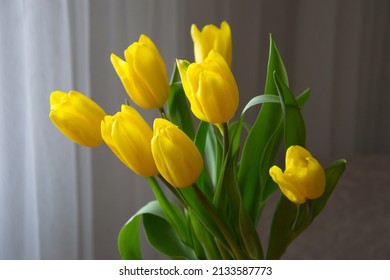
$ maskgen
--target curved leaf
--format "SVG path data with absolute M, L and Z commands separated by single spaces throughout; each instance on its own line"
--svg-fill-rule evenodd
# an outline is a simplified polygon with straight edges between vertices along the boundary
M 118 239 L 118 245 L 120 254 L 122 259 L 131 260 L 138 260 L 142 259 L 140 249 L 140 244 L 139 231 L 140 221 L 143 214 L 162 215 L 161 209 L 158 201 L 151 201 L 140 209 L 136 214 L 132 216 L 129 220 L 122 228 L 119 234 Z
M 301 114 L 300 109 L 297 103 L 295 98 L 291 92 L 286 84 L 280 79 L 274 70 L 274 78 L 277 89 L 281 102 L 283 112 L 284 128 L 284 137 L 285 151 L 289 147 L 293 145 L 299 145 L 305 148 L 306 136 L 306 132 L 304 120 Z
M 262 175 L 267 172 L 273 163 L 277 150 L 271 150 L 272 154 L 268 154 L 267 158 L 272 158 L 272 160 L 264 163 L 262 160 L 268 142 L 277 129 L 282 116 L 280 105 L 271 103 L 263 104 L 255 122 L 247 137 L 243 150 L 238 177 L 240 187 L 244 204 L 254 224 L 257 224 L 259 215 L 259 198 L 261 190 L 265 188 L 265 185 L 260 184 L 259 171 Z M 276 96 L 277 91 L 273 77 L 274 70 L 278 73 L 285 84 L 289 84 L 286 71 L 278 50 L 272 36 L 270 36 L 270 46 L 267 73 L 265 89 L 265 94 Z M 279 146 L 280 138 L 274 138 L 275 143 L 271 146 Z
M 260 95 L 251 99 L 246 105 L 243 110 L 241 114 L 245 114 L 246 111 L 256 105 L 262 104 L 265 103 L 280 103 L 280 99 L 277 96 L 273 95 Z
M 193 122 L 191 112 L 188 105 L 186 96 L 182 86 L 180 82 L 179 83 L 180 76 L 178 72 L 177 66 L 175 62 L 174 69 L 172 75 L 170 88 L 170 92 L 167 103 L 168 116 L 170 121 L 178 126 L 182 130 L 192 139 L 194 139 L 195 134 Z
M 144 228 L 147 239 L 150 244 L 155 249 L 159 252 L 173 259 L 196 259 L 194 252 L 182 242 L 176 232 L 170 224 L 161 216 L 152 214 L 144 213 L 143 216 L 143 220 Z

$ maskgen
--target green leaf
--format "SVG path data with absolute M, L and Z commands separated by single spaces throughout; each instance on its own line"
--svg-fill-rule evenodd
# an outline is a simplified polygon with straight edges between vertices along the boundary
M 241 114 L 243 115 L 249 109 L 256 105 L 262 104 L 265 103 L 280 103 L 280 98 L 274 95 L 260 95 L 251 99 L 247 104 L 243 110 Z
M 151 186 L 155 196 L 159 203 L 160 207 L 170 223 L 175 229 L 184 243 L 189 244 L 190 239 L 186 224 L 186 218 L 181 210 L 177 205 L 168 200 L 165 194 L 161 189 L 155 177 L 148 177 L 148 180 Z
M 144 228 L 147 239 L 150 244 L 155 249 L 159 252 L 173 259 L 197 259 L 193 251 L 182 243 L 179 237 L 173 227 L 160 215 L 149 214 L 145 213 L 143 216 L 143 220 Z
M 210 232 L 206 230 L 201 222 L 191 209 L 189 209 L 188 213 L 190 218 L 191 224 L 197 239 L 199 240 L 202 246 L 202 250 L 207 254 L 204 257 L 210 260 L 218 260 L 222 258 L 217 247 L 214 239 Z
M 118 239 L 118 245 L 120 254 L 122 259 L 131 260 L 138 260 L 142 259 L 140 249 L 140 244 L 139 231 L 140 221 L 143 214 L 161 215 L 161 209 L 158 201 L 151 201 L 140 209 L 137 213 L 132 216 L 129 220 L 122 228 L 119 234 Z
M 346 160 L 338 160 L 333 163 L 325 170 L 326 178 L 326 185 L 325 190 L 322 196 L 316 199 L 309 201 L 304 204 L 297 206 L 282 195 L 275 211 L 271 228 L 270 237 L 267 255 L 267 259 L 278 259 L 283 255 L 290 243 L 302 233 L 308 227 L 324 208 L 346 166 Z
M 213 156 L 209 152 L 210 147 L 206 147 L 210 124 L 206 122 L 201 121 L 198 127 L 194 141 L 204 160 L 205 165 L 198 179 L 197 180 L 197 184 L 206 196 L 211 200 L 212 194 L 212 180 L 210 177 L 210 172 L 208 172 L 207 168 L 211 169 L 215 168 L 216 161 L 209 162 L 207 157 Z
M 296 97 L 296 101 L 298 106 L 299 106 L 300 109 L 302 109 L 304 105 L 305 105 L 309 98 L 311 94 L 309 87 L 308 89 L 305 89 L 301 94 Z
M 230 156 L 234 154 L 239 151 L 241 138 L 241 133 L 243 125 L 243 121 L 244 117 L 242 114 L 241 116 L 239 119 L 239 120 L 234 122 L 229 125 L 229 144 L 230 142 L 229 152 Z
M 246 256 L 252 259 L 263 259 L 263 252 L 258 234 L 254 225 L 247 213 L 242 202 L 237 176 L 237 151 L 228 163 L 225 173 L 223 185 L 223 189 L 226 194 L 228 207 L 230 215 L 231 224 L 234 228 L 237 237 L 243 249 L 245 248 Z
M 313 205 L 313 218 L 314 218 L 322 211 L 326 204 L 336 185 L 339 179 L 345 170 L 346 166 L 346 160 L 342 159 L 341 159 L 334 161 L 325 171 L 326 181 L 326 185 L 324 193 L 322 196 L 312 201 Z
M 279 259 L 284 253 L 287 247 L 290 243 L 290 237 L 291 239 L 293 225 L 296 218 L 297 212 L 297 206 L 289 200 L 282 194 L 278 203 L 275 210 L 271 226 L 270 235 L 268 245 L 267 255 L 267 259 Z
M 299 145 L 305 148 L 306 138 L 306 133 L 304 120 L 301 114 L 300 109 L 297 103 L 295 98 L 291 92 L 286 84 L 280 79 L 274 70 L 274 78 L 277 89 L 281 102 L 283 112 L 284 128 L 284 135 L 285 151 L 289 147 L 293 145 Z
M 244 204 L 254 224 L 258 223 L 260 207 L 260 194 L 266 185 L 260 183 L 259 174 L 267 174 L 269 169 L 273 163 L 277 150 L 266 151 L 267 146 L 275 147 L 279 145 L 281 135 L 277 134 L 272 138 L 278 128 L 282 115 L 281 109 L 279 104 L 269 103 L 264 103 L 252 128 L 249 133 L 243 148 L 238 178 Z M 277 96 L 277 90 L 274 82 L 273 75 L 275 70 L 285 84 L 289 84 L 286 71 L 272 36 L 270 36 L 270 47 L 265 90 L 265 95 Z M 274 143 L 269 143 L 271 138 Z M 265 157 L 263 154 L 270 153 Z
M 214 237 L 218 239 L 227 247 L 225 240 L 218 227 L 199 199 L 192 187 L 187 187 L 185 188 L 181 188 L 177 189 L 182 196 L 193 212 L 198 218 L 203 225 L 205 229 L 209 231 Z
M 222 166 L 222 155 L 223 153 L 222 142 L 219 137 L 219 133 L 211 123 L 207 133 L 206 144 L 205 157 L 209 171 L 210 178 L 213 186 L 215 187 L 217 184 L 219 176 Z
M 183 88 L 181 84 L 178 80 L 181 77 L 179 76 L 177 66 L 175 62 L 171 82 L 170 89 L 170 93 L 168 99 L 167 105 L 168 113 L 169 120 L 173 123 L 179 126 L 179 128 L 185 132 L 191 139 L 194 139 L 195 134 L 193 122 L 192 117 Z

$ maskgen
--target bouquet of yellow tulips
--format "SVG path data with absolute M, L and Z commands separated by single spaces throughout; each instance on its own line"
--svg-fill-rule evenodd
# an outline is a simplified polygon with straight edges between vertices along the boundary
M 232 46 L 230 26 L 224 21 L 220 26 L 208 25 L 201 30 L 192 24 L 191 33 L 194 44 L 195 62 L 177 59 L 170 81 L 167 76 L 165 63 L 153 41 L 145 35 L 141 35 L 138 42 L 131 44 L 124 52 L 124 60 L 112 53 L 111 60 L 114 68 L 131 100 L 140 108 L 159 110 L 161 116 L 150 126 L 128 101 L 121 106 L 121 111 L 111 116 L 92 100 L 77 91 L 64 92 L 56 91 L 50 95 L 50 118 L 62 133 L 80 145 L 95 147 L 104 142 L 123 164 L 140 176 L 144 176 L 149 182 L 157 200 L 148 203 L 130 218 L 119 233 L 118 244 L 121 256 L 125 259 L 141 259 L 139 230 L 142 225 L 147 239 L 154 249 L 172 259 L 279 259 L 293 240 L 309 226 L 324 207 L 345 167 L 345 160 L 337 160 L 325 169 L 306 148 L 305 123 L 300 111 L 311 94 L 308 89 L 295 97 L 289 88 L 287 74 L 274 40 L 270 37 L 269 57 L 264 94 L 255 96 L 233 122 L 239 104 L 239 90 L 230 67 L 232 59 Z M 259 222 L 263 209 L 271 195 L 280 189 L 280 199 L 275 207 L 266 251 L 263 247 L 264 241 L 258 233 Z M 276 154 L 282 144 L 285 154 L 285 171 L 276 165 Z M 253 124 L 246 123 L 245 114 L 248 109 L 259 111 Z

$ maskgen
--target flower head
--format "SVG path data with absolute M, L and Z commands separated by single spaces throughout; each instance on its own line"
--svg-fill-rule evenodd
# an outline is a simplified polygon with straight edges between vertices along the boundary
M 324 193 L 326 181 L 324 169 L 320 164 L 305 148 L 298 146 L 292 146 L 287 149 L 286 156 L 286 168 L 284 172 L 278 167 L 276 166 L 271 167 L 269 172 L 271 177 L 279 186 L 283 194 L 290 200 L 295 203 L 300 204 L 304 203 L 308 199 L 314 199 L 319 197 Z
M 114 54 L 111 55 L 111 61 L 129 96 L 137 105 L 145 109 L 157 109 L 162 108 L 168 97 L 169 93 L 169 86 L 165 64 L 157 48 L 150 38 L 145 35 L 141 35 L 138 42 L 133 43 L 124 52 L 126 62 Z
M 167 120 L 159 118 L 154 120 L 153 131 L 153 136 L 151 144 L 153 156 L 159 172 L 173 187 L 185 187 L 189 186 L 195 182 L 201 173 L 203 166 L 203 160 L 201 155 L 195 144 L 193 142 L 184 132 Z
M 221 123 L 228 122 L 234 115 L 237 109 L 239 101 L 239 94 L 237 85 L 234 77 L 228 65 L 221 55 L 213 49 L 202 63 L 195 63 L 189 64 L 188 61 L 181 60 L 177 60 L 177 63 L 185 93 L 191 105 L 191 109 L 195 116 L 202 120 L 213 123 Z
M 100 145 L 103 141 L 100 132 L 100 123 L 106 114 L 102 108 L 88 97 L 76 91 L 71 91 L 68 93 L 60 91 L 53 91 L 50 96 L 50 113 L 49 117 L 59 130 L 66 136 L 78 144 L 89 147 L 95 147 Z
M 229 66 L 231 66 L 232 60 L 232 45 L 231 32 L 230 27 L 226 21 L 223 21 L 220 26 L 220 28 L 214 25 L 210 24 L 203 27 L 201 32 L 194 23 L 191 27 L 191 36 L 194 43 L 195 62 L 200 63 L 208 56 L 209 52 L 213 49 L 221 54 L 224 58 Z
M 142 176 L 153 176 L 158 174 L 158 172 L 152 156 L 150 142 L 152 138 L 152 129 L 135 109 L 127 105 L 122 105 L 121 111 L 112 116 L 106 116 L 101 123 L 101 133 L 105 142 L 119 159 L 129 168 L 139 175 Z

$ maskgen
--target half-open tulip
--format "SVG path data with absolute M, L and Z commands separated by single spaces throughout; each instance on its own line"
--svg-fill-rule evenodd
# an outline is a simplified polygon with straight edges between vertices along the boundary
M 138 42 L 132 44 L 124 51 L 125 61 L 114 54 L 111 55 L 111 61 L 118 75 L 121 80 L 126 91 L 131 99 L 139 106 L 145 109 L 157 109 L 162 108 L 168 97 L 169 93 L 169 83 L 167 77 L 165 64 L 157 48 L 150 38 L 145 35 L 141 35 Z
M 239 94 L 237 85 L 234 77 L 224 58 L 217 52 L 212 49 L 206 59 L 201 63 L 195 63 L 189 64 L 189 62 L 184 60 L 177 60 L 178 67 L 185 93 L 191 105 L 191 109 L 195 116 L 202 120 L 213 123 L 224 123 L 229 121 L 234 115 L 237 109 L 239 101 Z
M 129 168 L 137 174 L 141 176 L 153 176 L 158 174 L 156 166 L 154 162 L 151 150 L 152 129 L 135 109 L 127 105 L 122 105 L 121 111 L 112 116 L 106 116 L 101 123 L 101 133 L 105 142 L 118 158 Z
M 201 32 L 194 23 L 191 27 L 191 35 L 194 45 L 194 49 L 195 61 L 200 64 L 207 56 L 212 49 L 220 53 L 224 58 L 229 66 L 231 66 L 232 60 L 232 45 L 231 32 L 230 27 L 226 21 L 223 21 L 220 26 L 220 28 L 214 25 L 210 24 L 203 27 Z
M 201 154 L 192 140 L 182 131 L 176 126 L 167 120 L 159 118 L 154 120 L 153 131 L 153 136 L 151 144 L 153 156 L 159 172 L 172 186 L 180 188 L 189 186 L 195 182 L 201 173 L 203 166 L 203 160 Z
M 78 144 L 89 147 L 95 147 L 100 145 L 103 141 L 100 131 L 100 123 L 106 114 L 102 108 L 91 99 L 79 92 L 75 91 L 71 91 L 68 93 L 60 91 L 53 91 L 50 96 L 50 112 L 49 117 L 59 130 L 66 136 Z
M 291 201 L 298 204 L 303 204 L 308 199 L 314 199 L 320 197 L 323 193 L 325 189 L 326 181 L 324 169 L 316 159 L 304 148 L 300 146 L 292 146 L 287 149 L 286 156 L 286 168 L 284 172 L 278 167 L 276 166 L 271 167 L 269 172 L 272 178 L 279 186 L 283 194 Z

